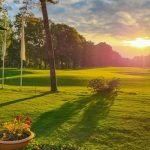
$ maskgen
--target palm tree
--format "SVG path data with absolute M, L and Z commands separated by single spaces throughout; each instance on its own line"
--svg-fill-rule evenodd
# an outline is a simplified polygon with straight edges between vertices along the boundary
M 50 68 L 50 75 L 51 87 L 51 91 L 55 92 L 56 90 L 57 92 L 57 81 L 56 77 L 55 64 L 55 59 L 54 52 L 52 46 L 51 31 L 49 25 L 48 15 L 47 11 L 46 2 L 51 2 L 49 3 L 55 4 L 58 2 L 54 0 L 40 0 L 42 11 L 43 17 L 44 27 L 46 35 L 46 41 L 48 53 L 48 55 L 50 58 L 49 62 Z

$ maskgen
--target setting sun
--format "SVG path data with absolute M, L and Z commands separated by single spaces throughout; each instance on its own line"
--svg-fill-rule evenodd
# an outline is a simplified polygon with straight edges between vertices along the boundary
M 133 47 L 139 48 L 143 48 L 148 47 L 150 46 L 150 40 L 149 39 L 137 38 L 135 40 L 131 41 L 125 41 L 123 42 Z

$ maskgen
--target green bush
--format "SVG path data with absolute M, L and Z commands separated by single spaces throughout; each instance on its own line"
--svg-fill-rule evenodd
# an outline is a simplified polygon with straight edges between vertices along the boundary
M 95 93 L 100 93 L 113 92 L 117 91 L 119 87 L 119 79 L 115 78 L 112 79 L 108 81 L 106 79 L 102 78 L 98 78 L 90 80 L 88 84 L 88 88 L 89 88 Z
M 88 85 L 89 89 L 90 87 L 94 92 L 99 93 L 105 90 L 106 84 L 105 86 L 105 81 L 102 77 L 101 79 L 93 79 L 89 81 Z
M 115 78 L 113 79 L 108 82 L 108 90 L 111 91 L 115 91 L 119 89 L 120 82 L 119 79 Z

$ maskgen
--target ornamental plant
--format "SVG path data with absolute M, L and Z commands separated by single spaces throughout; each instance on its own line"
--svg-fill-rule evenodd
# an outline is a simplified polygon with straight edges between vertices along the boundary
M 4 130 L 0 132 L 0 140 L 7 141 L 14 141 L 24 139 L 30 136 L 31 132 L 30 133 L 31 123 L 31 118 L 29 116 L 25 117 L 17 116 L 13 121 L 4 123 L 2 126 L 2 127 Z

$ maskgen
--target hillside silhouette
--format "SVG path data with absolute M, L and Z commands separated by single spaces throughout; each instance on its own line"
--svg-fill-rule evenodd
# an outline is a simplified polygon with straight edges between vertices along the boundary
M 132 59 L 122 57 L 119 53 L 114 50 L 113 49 L 110 45 L 104 42 L 100 43 L 96 45 L 92 45 L 94 46 L 88 51 L 89 53 L 84 57 L 87 57 L 85 64 L 88 64 L 87 67 L 103 67 L 114 66 L 118 67 L 127 66 L 144 67 L 149 67 L 150 65 L 150 55 L 146 56 L 137 56 Z

